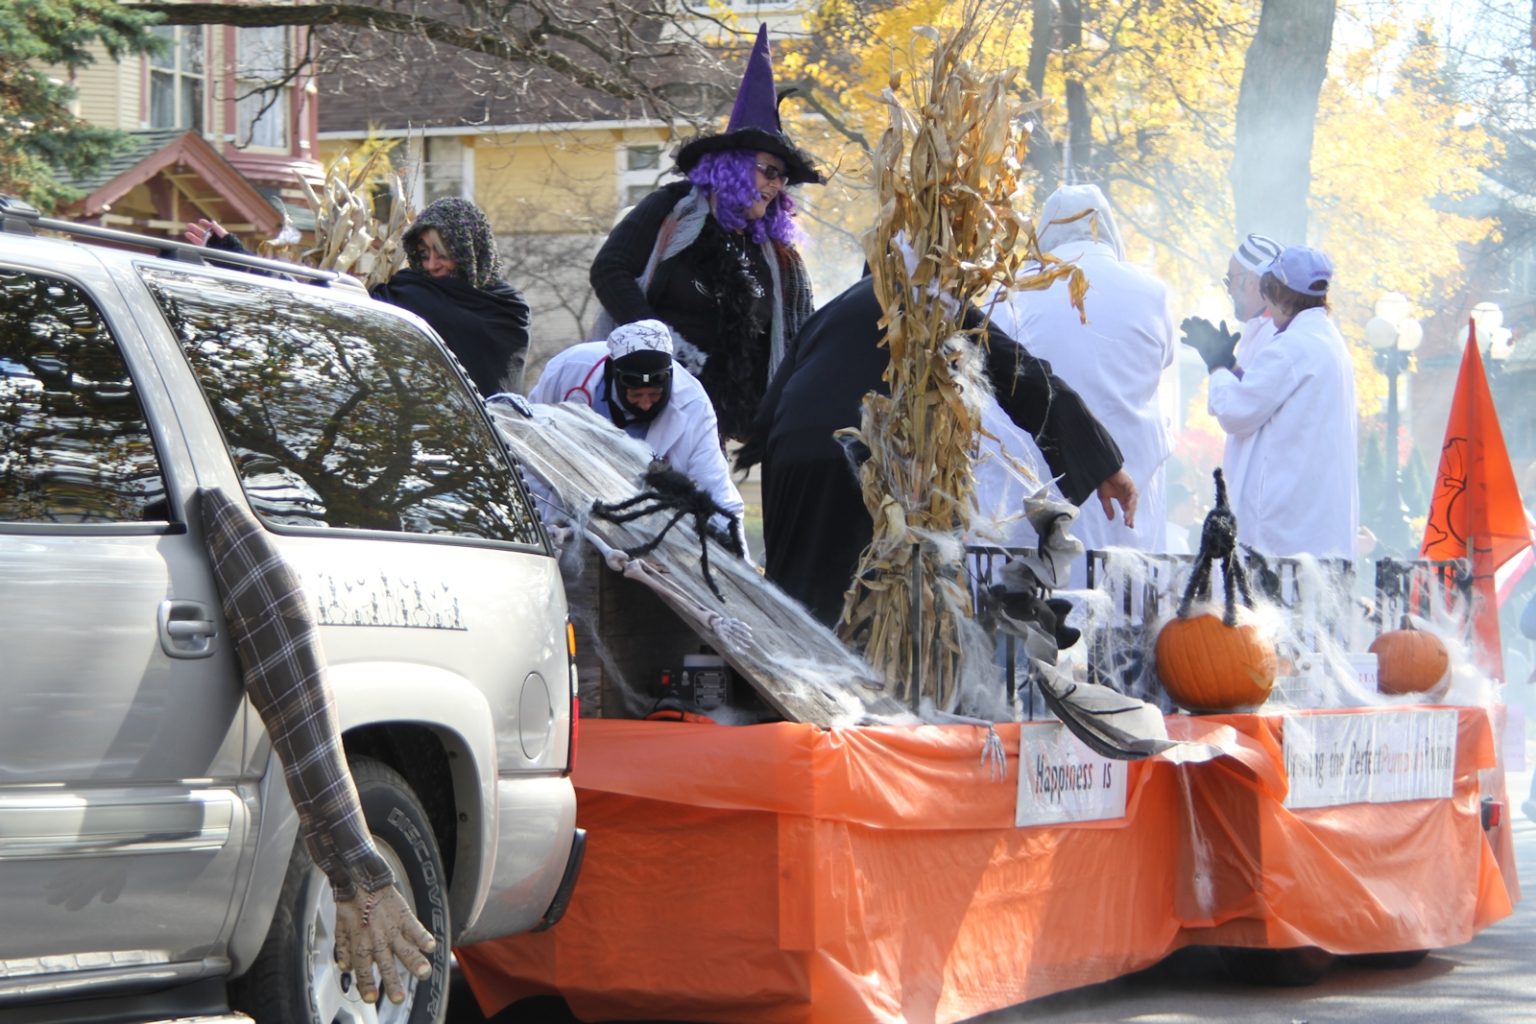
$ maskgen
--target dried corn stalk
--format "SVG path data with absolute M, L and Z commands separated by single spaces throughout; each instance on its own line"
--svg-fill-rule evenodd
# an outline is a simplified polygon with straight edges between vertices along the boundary
M 899 78 L 883 94 L 891 122 L 872 158 L 881 216 L 864 240 L 890 352 L 888 397 L 872 392 L 864 398 L 861 427 L 848 432 L 863 441 L 872 454 L 861 470 L 862 495 L 874 521 L 874 534 L 845 602 L 839 633 L 881 671 L 897 697 L 916 710 L 929 701 L 942 711 L 954 708 L 964 655 L 958 623 L 972 613 L 960 537 L 967 530 L 974 501 L 972 467 L 980 422 L 977 383 L 962 372 L 964 348 L 974 342 L 962 335 L 962 311 L 1003 284 L 1033 290 L 1068 275 L 1078 304 L 1085 286 L 1077 268 L 1041 259 L 1028 218 L 1013 205 L 1022 198 L 1025 138 L 1018 128 L 1028 107 L 1016 98 L 1012 72 L 981 73 L 962 56 L 980 39 L 981 5 L 970 0 L 961 27 L 945 40 L 932 30 L 920 30 L 936 42 L 927 82 L 915 82 L 910 109 L 898 99 Z
M 344 154 L 327 166 L 325 177 L 318 191 L 301 179 L 316 218 L 314 244 L 302 250 L 296 242 L 283 244 L 262 243 L 262 253 L 323 269 L 358 275 L 369 289 L 387 280 L 406 263 L 401 236 L 416 216 L 409 200 L 409 192 L 399 172 L 389 167 L 387 147 L 378 147 L 355 166 L 351 156 Z M 389 218 L 383 222 L 374 214 L 374 187 L 381 182 L 390 193 Z M 284 237 L 290 235 L 285 217 Z

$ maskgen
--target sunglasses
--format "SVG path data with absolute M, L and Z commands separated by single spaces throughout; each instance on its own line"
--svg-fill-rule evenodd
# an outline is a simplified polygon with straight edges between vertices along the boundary
M 787 181 L 788 174 L 788 170 L 772 165 L 766 164 L 758 161 L 755 165 L 758 171 L 770 182 Z
M 616 371 L 616 379 L 620 387 L 626 389 L 634 389 L 650 387 L 663 387 L 671 378 L 671 368 L 667 367 L 659 370 L 647 372 L 634 372 Z

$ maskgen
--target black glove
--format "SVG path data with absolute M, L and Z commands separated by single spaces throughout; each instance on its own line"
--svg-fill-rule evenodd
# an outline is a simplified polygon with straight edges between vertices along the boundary
M 1221 322 L 1219 327 L 1202 318 L 1192 317 L 1184 319 L 1180 326 L 1183 335 L 1182 342 L 1197 350 L 1210 372 L 1220 368 L 1231 369 L 1235 364 L 1235 348 L 1240 338 L 1240 332 L 1228 331 L 1225 320 Z

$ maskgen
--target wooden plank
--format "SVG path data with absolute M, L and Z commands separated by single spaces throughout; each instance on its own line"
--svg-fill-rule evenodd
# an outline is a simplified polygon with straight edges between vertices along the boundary
M 763 578 L 755 566 L 711 546 L 710 567 L 722 597 L 717 599 L 702 578 L 700 542 L 687 524 L 678 524 L 651 554 L 631 565 L 629 571 L 705 644 L 717 651 L 772 709 L 786 719 L 828 726 L 884 717 L 905 717 L 908 710 L 887 693 L 880 675 L 796 602 Z M 584 516 L 594 501 L 615 502 L 636 495 L 650 459 L 649 450 L 579 404 L 534 405 L 532 419 L 501 402 L 490 404 L 491 416 L 516 456 L 548 490 L 545 501 L 575 515 L 578 525 L 609 549 L 635 547 L 650 540 L 669 518 L 658 511 L 624 525 Z M 599 617 L 599 640 L 615 656 L 610 663 L 630 667 L 619 658 L 634 658 L 636 671 L 647 671 L 675 640 L 652 625 L 653 654 L 627 636 L 623 620 Z M 600 598 L 608 577 L 599 573 L 600 617 L 612 610 Z M 605 714 L 610 693 L 606 688 L 601 696 Z M 604 666 L 605 688 L 612 670 Z

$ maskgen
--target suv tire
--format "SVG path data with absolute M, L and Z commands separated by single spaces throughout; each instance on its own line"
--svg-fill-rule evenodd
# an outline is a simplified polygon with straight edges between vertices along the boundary
M 449 913 L 443 862 L 425 810 L 403 777 L 384 764 L 368 757 L 352 757 L 349 762 L 362 807 L 376 846 L 393 870 L 403 896 L 437 940 L 431 979 L 421 982 L 405 974 L 407 997 L 399 1006 L 390 1003 L 381 988 L 377 1005 L 363 1003 L 350 976 L 344 978 L 333 964 L 335 905 L 328 880 L 314 865 L 300 836 L 296 841 L 277 908 L 265 942 L 250 970 L 230 986 L 231 1005 L 260 1021 L 331 1024 L 443 1024 L 447 1010 L 449 982 Z

